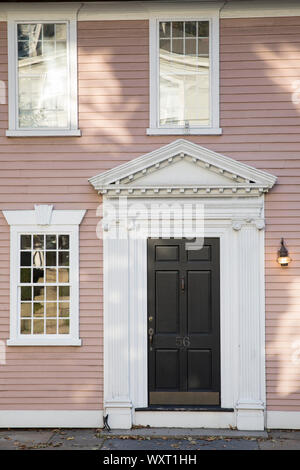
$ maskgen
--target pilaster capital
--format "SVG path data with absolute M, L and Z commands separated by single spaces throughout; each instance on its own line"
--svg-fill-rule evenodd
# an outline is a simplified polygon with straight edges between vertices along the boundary
M 232 226 L 233 230 L 237 231 L 241 230 L 243 226 L 248 225 L 253 225 L 259 230 L 263 230 L 265 227 L 265 222 L 264 218 L 243 218 L 239 219 L 232 219 Z

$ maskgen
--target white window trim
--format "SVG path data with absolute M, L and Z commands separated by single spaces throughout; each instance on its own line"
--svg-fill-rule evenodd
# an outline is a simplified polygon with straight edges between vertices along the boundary
M 36 210 L 30 211 L 25 210 L 17 211 L 3 211 L 4 216 L 10 226 L 10 337 L 7 341 L 7 346 L 81 346 L 82 343 L 79 337 L 79 226 L 85 214 L 85 210 L 58 211 L 56 210 L 52 211 L 52 206 L 36 206 Z M 70 282 L 72 286 L 72 293 L 71 300 L 72 310 L 70 318 L 70 334 L 66 335 L 23 335 L 19 334 L 18 321 L 18 297 L 17 292 L 19 269 L 18 249 L 19 235 L 26 233 L 66 233 L 70 235 L 70 251 L 72 259 L 72 268 L 70 271 Z M 48 222 L 45 218 L 45 212 L 48 213 Z
M 218 135 L 222 134 L 222 130 L 219 126 L 219 12 L 208 15 L 195 17 L 151 18 L 149 21 L 149 31 L 150 79 L 150 126 L 147 130 L 147 135 Z M 159 55 L 158 51 L 159 29 L 159 22 L 162 21 L 210 21 L 210 32 L 209 37 L 211 66 L 210 67 L 210 125 L 186 128 L 173 126 L 168 128 L 164 126 L 159 126 Z
M 66 10 L 54 12 L 33 12 L 11 11 L 7 13 L 8 26 L 8 92 L 9 114 L 9 128 L 6 132 L 7 137 L 57 136 L 80 136 L 81 132 L 78 128 L 78 99 L 77 70 L 77 9 L 73 7 Z M 48 23 L 46 22 L 66 22 L 68 26 L 68 50 L 69 72 L 70 82 L 69 86 L 70 100 L 70 122 L 68 128 L 59 128 L 55 129 L 41 128 L 29 128 L 23 129 L 18 127 L 18 94 L 17 71 L 17 54 L 16 27 L 18 23 L 37 22 Z

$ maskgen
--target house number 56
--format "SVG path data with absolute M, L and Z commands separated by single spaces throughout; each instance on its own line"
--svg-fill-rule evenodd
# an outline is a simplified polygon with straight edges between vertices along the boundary
M 176 346 L 178 347 L 182 347 L 186 348 L 190 346 L 190 338 L 187 336 L 183 337 L 176 337 Z

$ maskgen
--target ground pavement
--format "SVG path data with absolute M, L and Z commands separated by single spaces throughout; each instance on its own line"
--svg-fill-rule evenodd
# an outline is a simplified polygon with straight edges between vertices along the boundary
M 115 430 L 108 432 L 98 429 L 12 429 L 0 429 L 0 450 L 104 450 L 108 451 L 119 450 L 157 450 L 161 451 L 172 450 L 280 450 L 300 450 L 300 431 L 243 432 L 234 430 L 173 429 L 159 429 L 137 428 L 129 431 Z

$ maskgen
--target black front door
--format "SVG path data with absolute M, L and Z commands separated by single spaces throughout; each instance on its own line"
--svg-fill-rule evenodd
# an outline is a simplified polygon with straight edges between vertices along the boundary
M 220 405 L 220 285 L 219 238 L 206 238 L 202 250 L 186 250 L 186 239 L 148 239 L 148 339 L 149 405 Z

